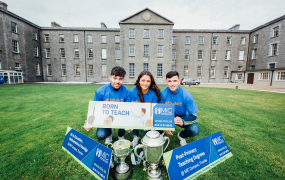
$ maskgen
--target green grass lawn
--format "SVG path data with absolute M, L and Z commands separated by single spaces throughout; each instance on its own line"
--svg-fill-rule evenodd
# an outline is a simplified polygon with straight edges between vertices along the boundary
M 0 179 L 96 179 L 61 148 L 67 127 L 69 126 L 95 140 L 96 140 L 96 129 L 88 132 L 81 128 L 87 115 L 88 102 L 93 99 L 95 90 L 101 87 L 96 85 L 14 85 L 10 86 L 0 86 L 0 156 L 1 160 L 0 167 Z M 189 143 L 220 131 L 225 139 L 234 157 L 232 157 L 201 176 L 197 179 L 285 179 L 285 94 L 235 89 L 228 89 L 197 87 L 187 87 L 194 97 L 199 110 L 198 115 L 199 119 L 200 135 L 186 140 Z M 146 179 L 146 174 L 143 170 L 143 165 L 132 166 L 134 174 L 132 179 Z M 182 129 L 176 127 L 175 135 L 170 137 L 170 144 L 166 151 L 179 147 L 179 142 L 176 135 Z M 125 134 L 126 139 L 132 140 L 132 134 Z M 114 132 L 113 140 L 117 140 L 117 131 Z M 166 175 L 165 166 L 161 168 Z M 102 145 L 105 141 L 99 141 Z M 131 89 L 134 86 L 127 86 Z M 130 158 L 126 161 L 130 163 Z

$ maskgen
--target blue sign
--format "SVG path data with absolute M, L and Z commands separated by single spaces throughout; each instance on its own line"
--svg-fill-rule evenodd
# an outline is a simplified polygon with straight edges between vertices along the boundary
M 62 148 L 68 152 L 85 168 L 90 172 L 97 178 L 105 180 L 108 178 L 110 163 L 111 162 L 112 150 L 99 143 L 92 139 L 88 137 L 69 127 L 68 127 L 66 136 L 65 137 Z
M 223 161 L 231 157 L 232 155 L 223 137 L 220 132 L 214 134 L 201 139 L 163 154 L 166 165 L 170 179 L 192 179 L 207 171 Z
M 171 128 L 175 128 L 174 120 L 175 112 L 175 108 L 173 104 L 156 104 L 153 108 L 153 127 Z

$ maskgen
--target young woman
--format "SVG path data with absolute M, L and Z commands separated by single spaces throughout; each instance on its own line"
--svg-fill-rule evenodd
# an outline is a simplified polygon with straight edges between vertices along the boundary
M 161 99 L 160 94 L 160 90 L 157 86 L 154 79 L 153 75 L 148 71 L 142 71 L 139 75 L 137 81 L 136 79 L 135 87 L 131 90 L 128 98 L 128 102 L 145 103 L 160 103 Z M 132 142 L 133 146 L 136 146 L 138 142 L 139 139 L 138 134 L 139 134 L 139 130 L 133 130 L 134 137 Z M 144 134 L 148 131 L 142 131 Z

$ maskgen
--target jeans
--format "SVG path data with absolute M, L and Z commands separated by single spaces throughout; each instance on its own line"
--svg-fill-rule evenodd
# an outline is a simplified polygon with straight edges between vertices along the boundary
M 111 129 L 109 128 L 97 128 L 96 136 L 98 140 L 102 140 L 107 138 L 107 137 L 111 135 Z M 118 134 L 119 137 L 122 137 L 124 135 L 125 131 L 125 129 L 119 129 Z
M 195 124 L 181 126 L 177 125 L 180 127 L 184 128 L 184 131 L 181 131 L 180 136 L 180 137 L 184 138 L 191 137 L 195 136 L 199 134 L 199 127 L 197 123 L 193 123 Z

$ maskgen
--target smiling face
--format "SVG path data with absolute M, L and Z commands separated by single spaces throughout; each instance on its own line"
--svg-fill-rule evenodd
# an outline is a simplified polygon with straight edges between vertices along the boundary
M 167 85 L 171 91 L 175 91 L 178 87 L 180 83 L 181 80 L 177 77 L 179 76 L 174 76 L 170 78 L 167 78 L 165 82 L 166 82 Z
M 119 89 L 122 85 L 124 81 L 124 77 L 112 75 L 113 76 L 109 76 L 109 78 L 111 82 L 111 86 L 115 89 Z
M 142 90 L 147 91 L 148 91 L 151 84 L 151 80 L 150 76 L 146 75 L 143 75 L 140 79 L 139 83 Z

